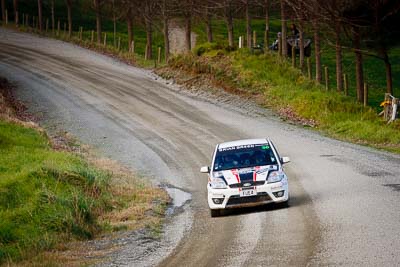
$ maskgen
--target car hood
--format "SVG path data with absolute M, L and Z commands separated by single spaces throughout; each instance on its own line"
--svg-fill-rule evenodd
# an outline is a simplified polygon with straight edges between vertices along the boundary
M 218 178 L 223 178 L 226 182 L 229 185 L 241 183 L 260 181 L 266 181 L 268 176 L 269 172 L 278 170 L 278 165 L 267 165 L 265 166 L 258 166 L 246 168 L 225 170 L 213 172 L 213 177 Z

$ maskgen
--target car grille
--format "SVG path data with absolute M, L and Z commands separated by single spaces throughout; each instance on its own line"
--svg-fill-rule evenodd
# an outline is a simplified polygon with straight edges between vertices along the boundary
M 261 192 L 256 195 L 258 196 L 241 197 L 238 195 L 234 195 L 230 197 L 227 203 L 227 206 L 240 204 L 253 203 L 262 202 L 266 201 L 271 200 L 270 196 L 265 192 Z
M 242 185 L 248 183 L 251 185 L 246 187 L 257 186 L 264 185 L 265 183 L 265 181 L 245 181 L 247 182 L 243 182 L 229 185 L 230 188 L 241 188 L 244 186 Z

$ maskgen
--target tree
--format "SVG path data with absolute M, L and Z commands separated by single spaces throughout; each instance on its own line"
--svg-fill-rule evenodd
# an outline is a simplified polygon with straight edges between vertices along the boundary
M 96 21 L 97 39 L 97 43 L 100 44 L 101 44 L 102 38 L 102 28 L 101 15 L 102 17 L 101 11 L 102 5 L 104 2 L 104 0 L 94 0 L 93 4 L 96 16 Z M 73 1 L 71 0 L 65 0 L 68 1 Z
M 213 42 L 213 38 L 212 23 L 212 14 L 211 10 L 212 6 L 211 1 L 206 1 L 206 5 L 204 9 L 205 13 L 204 17 L 205 17 L 206 28 L 207 36 L 207 40 L 209 43 Z
M 50 4 L 51 14 L 51 22 L 52 32 L 54 35 L 55 27 L 55 11 L 54 13 L 55 9 L 55 0 L 51 0 Z
M 156 1 L 157 0 L 148 0 L 143 3 L 144 2 L 142 2 L 140 7 L 142 11 L 141 13 L 142 17 L 142 20 L 145 27 L 146 35 L 146 51 L 145 55 L 147 60 L 152 58 L 153 57 L 152 53 L 153 35 L 153 30 L 154 18 L 157 14 L 156 12 L 158 5 Z
M 364 85 L 363 68 L 363 59 L 361 51 L 361 39 L 360 28 L 357 26 L 353 26 L 352 30 L 353 40 L 353 47 L 355 55 L 356 82 L 357 98 L 357 100 L 361 103 L 363 102 L 364 96 L 363 83 Z
M 169 28 L 170 8 L 170 1 L 166 0 L 162 0 L 160 8 L 163 21 L 163 25 L 164 45 L 164 51 L 165 61 L 168 62 L 170 54 L 169 32 Z
M 223 11 L 223 17 L 225 21 L 227 27 L 228 37 L 228 43 L 230 47 L 234 47 L 234 34 L 233 15 L 233 0 L 224 0 L 220 2 L 218 0 L 219 5 Z
M 270 0 L 264 0 L 264 4 L 265 20 L 265 28 L 264 39 L 264 43 L 265 49 L 268 49 L 269 43 L 269 33 L 270 15 Z
M 251 8 L 250 4 L 250 0 L 242 0 L 245 10 L 246 28 L 246 35 L 247 47 L 250 49 L 252 46 L 252 34 L 251 23 L 251 19 L 250 8 Z
M 392 69 L 389 57 L 389 50 L 400 43 L 400 38 L 398 34 L 398 26 L 400 22 L 400 1 L 378 0 L 369 0 L 366 6 L 368 9 L 368 18 L 365 20 L 368 24 L 370 38 L 366 42 L 367 47 L 372 48 L 377 54 L 378 58 L 382 59 L 385 65 L 386 79 L 386 92 L 393 95 Z
M 129 50 L 133 49 L 132 48 L 132 43 L 134 39 L 133 24 L 133 8 L 129 2 L 128 4 L 126 18 L 127 27 L 128 35 L 128 42 Z
M 72 3 L 73 5 L 72 1 L 74 0 L 65 0 L 65 1 L 67 8 L 68 25 L 68 37 L 71 38 L 72 34 Z
M 185 1 L 181 1 L 179 5 L 180 7 L 181 12 L 184 18 L 185 24 L 185 48 L 186 52 L 190 52 L 191 50 L 191 34 L 192 24 L 192 20 L 194 5 L 194 0 L 183 0 Z
M 18 4 L 18 0 L 13 0 L 14 13 L 15 19 L 15 24 L 18 28 L 19 23 L 19 19 Z
M 287 30 L 286 13 L 286 9 L 285 0 L 280 0 L 281 10 L 281 38 L 282 42 L 281 46 L 282 50 L 282 56 L 286 57 L 287 55 Z
M 39 0 L 37 1 L 38 5 L 38 18 L 39 30 L 41 33 L 43 25 L 42 8 L 42 0 Z M 16 12 L 16 16 L 18 16 L 18 12 Z M 17 2 L 15 0 L 13 1 Z M 17 22 L 17 19 L 16 20 Z
M 6 15 L 5 11 L 6 9 L 6 5 L 5 0 L 1 0 L 2 15 L 2 20 L 4 23 Z

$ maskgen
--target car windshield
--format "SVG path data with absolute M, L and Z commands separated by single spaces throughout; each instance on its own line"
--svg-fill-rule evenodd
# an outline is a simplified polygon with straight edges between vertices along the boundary
M 276 158 L 269 144 L 268 143 L 264 144 L 259 144 L 228 147 L 226 148 L 218 148 L 214 163 L 213 171 L 220 171 L 224 170 L 235 169 L 258 166 L 269 165 L 273 165 L 277 164 Z

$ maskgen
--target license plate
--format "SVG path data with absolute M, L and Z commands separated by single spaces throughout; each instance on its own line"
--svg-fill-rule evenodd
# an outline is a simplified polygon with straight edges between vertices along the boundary
M 257 195 L 257 193 L 256 189 L 244 189 L 240 191 L 240 197 L 246 197 L 250 196 Z

